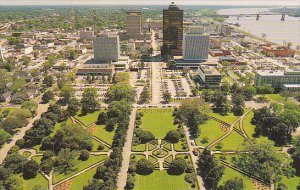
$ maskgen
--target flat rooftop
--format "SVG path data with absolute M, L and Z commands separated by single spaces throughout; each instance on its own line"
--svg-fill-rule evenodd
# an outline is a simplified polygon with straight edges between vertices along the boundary
M 292 75 L 300 75 L 300 71 L 296 71 L 290 70 L 286 71 L 280 70 L 274 70 L 276 71 L 270 70 L 259 70 L 257 71 L 256 71 L 258 75 L 265 76 L 277 76 Z

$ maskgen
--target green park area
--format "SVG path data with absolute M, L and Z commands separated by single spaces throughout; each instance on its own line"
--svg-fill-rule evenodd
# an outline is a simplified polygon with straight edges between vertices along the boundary
M 256 190 L 256 189 L 253 184 L 251 179 L 240 173 L 230 168 L 226 167 L 225 168 L 224 173 L 219 183 L 220 185 L 224 183 L 222 182 L 228 181 L 226 180 L 233 179 L 235 177 L 242 178 L 244 183 L 245 187 L 246 190 Z
M 81 113 L 77 114 L 78 115 L 74 117 L 78 119 L 86 126 L 87 126 L 97 121 L 99 113 L 102 111 L 100 110 L 98 111 L 96 111 L 92 113 L 90 113 L 86 115 L 81 115 Z
M 64 172 L 55 171 L 53 177 L 53 182 L 56 183 L 79 172 L 87 168 L 92 165 L 102 161 L 108 157 L 106 155 L 102 155 L 96 156 L 91 155 L 88 160 L 84 161 L 83 161 L 76 159 L 73 164 L 74 164 L 74 166 L 70 171 Z
M 168 131 L 176 129 L 176 125 L 173 124 L 174 119 L 172 115 L 173 113 L 173 109 L 142 109 L 139 111 L 143 112 L 142 123 L 140 127 L 145 131 L 149 131 L 150 132 L 154 135 L 156 139 L 164 139 L 164 138 Z
M 184 190 L 197 189 L 197 187 L 193 188 L 192 188 L 190 184 L 186 182 L 184 178 L 186 174 L 178 175 L 169 175 L 166 170 L 160 171 L 155 170 L 155 171 L 148 175 L 140 175 L 136 174 L 135 179 L 135 185 L 134 190 L 156 190 L 161 189 L 180 190 Z
M 239 118 L 240 117 L 236 116 L 231 112 L 227 113 L 227 115 L 220 115 L 219 113 L 215 113 L 213 112 L 209 114 L 211 116 L 221 120 L 225 122 L 230 124 L 234 122 L 235 120 Z
M 233 131 L 230 135 L 220 142 L 220 146 L 222 150 L 241 150 L 243 149 L 243 145 L 245 138 L 235 131 Z M 216 149 L 220 149 L 218 148 L 215 146 Z
M 94 168 L 89 170 L 72 179 L 71 186 L 69 190 L 74 190 L 83 189 L 84 186 L 88 185 L 89 180 L 93 179 L 94 174 L 95 175 L 97 168 L 97 167 Z
M 93 130 L 91 130 L 94 136 L 98 138 L 111 145 L 113 140 L 114 134 L 115 134 L 114 131 L 107 131 L 105 127 L 105 125 L 96 125 L 95 129 Z M 96 122 L 98 118 L 99 113 L 103 111 L 104 110 L 100 110 L 86 115 L 82 115 L 78 114 L 75 118 L 82 122 L 85 126 L 87 126 L 91 124 Z
M 199 146 L 206 146 L 211 143 L 218 139 L 220 137 L 224 135 L 225 134 L 223 130 L 221 129 L 220 124 L 220 123 L 214 120 L 210 119 L 209 120 L 199 126 L 201 132 L 200 136 L 198 136 L 195 140 L 196 144 Z
M 279 94 L 266 94 L 265 97 L 266 99 L 272 102 L 283 103 L 290 101 L 291 98 L 286 98 L 282 96 Z
M 42 190 L 43 189 L 48 189 L 48 182 L 39 172 L 36 177 L 28 180 L 26 180 L 24 178 L 23 182 L 24 186 L 24 190 L 31 190 L 36 186 L 40 186 Z

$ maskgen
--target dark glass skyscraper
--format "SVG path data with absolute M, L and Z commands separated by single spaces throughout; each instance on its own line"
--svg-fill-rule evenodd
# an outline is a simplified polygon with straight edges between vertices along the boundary
M 182 55 L 182 51 L 183 31 L 183 10 L 180 10 L 172 1 L 172 3 L 167 10 L 163 10 L 163 46 L 161 50 L 161 53 L 163 56 L 167 55 L 180 56 Z

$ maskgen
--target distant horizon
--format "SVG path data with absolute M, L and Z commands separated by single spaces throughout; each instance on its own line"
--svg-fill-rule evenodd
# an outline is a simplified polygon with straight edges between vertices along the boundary
M 164 0 L 151 0 L 153 1 L 145 0 L 88 0 L 50 0 L 52 1 L 46 0 L 14 0 L 10 1 L 4 0 L 0 0 L 0 6 L 3 5 L 109 5 L 137 5 L 141 6 L 160 5 L 168 5 L 173 1 L 179 5 L 199 5 L 234 6 L 257 6 L 280 7 L 300 7 L 300 0 L 270 0 L 261 1 L 255 0 L 250 1 L 246 0 L 172 0 L 168 1 Z

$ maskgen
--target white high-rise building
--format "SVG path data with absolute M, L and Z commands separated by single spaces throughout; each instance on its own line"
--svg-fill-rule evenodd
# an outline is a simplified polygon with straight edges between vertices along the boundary
M 184 60 L 197 61 L 201 61 L 206 60 L 208 59 L 209 47 L 209 35 L 203 34 L 204 29 L 202 27 L 198 27 L 194 26 L 190 28 L 188 33 L 185 33 L 183 37 L 183 58 Z
M 120 50 L 119 37 L 117 34 L 116 36 L 112 36 L 108 34 L 103 34 L 100 36 L 94 37 L 93 41 L 94 51 L 94 58 L 96 62 L 102 63 L 106 63 L 115 62 L 119 61 L 120 55 Z

